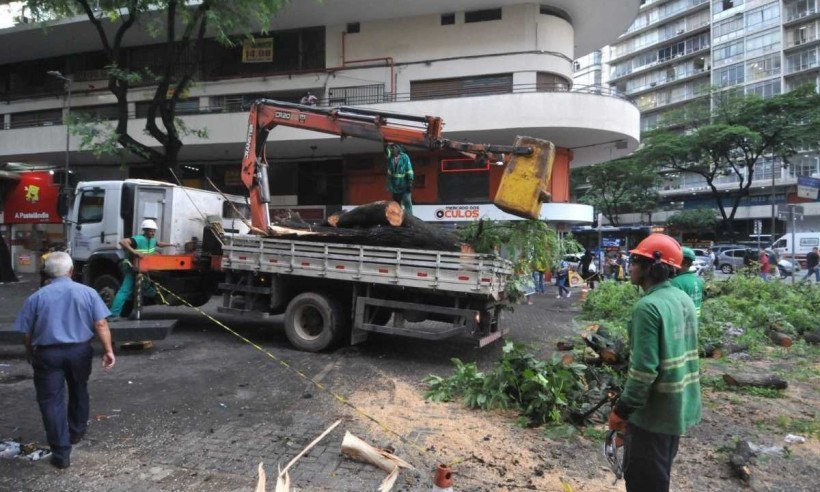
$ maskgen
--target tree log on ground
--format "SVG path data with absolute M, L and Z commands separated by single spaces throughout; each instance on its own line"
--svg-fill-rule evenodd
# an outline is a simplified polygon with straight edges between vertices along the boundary
M 351 210 L 334 214 L 327 218 L 327 224 L 333 227 L 345 228 L 356 227 L 370 228 L 376 226 L 392 226 L 397 227 L 403 224 L 405 215 L 404 211 L 398 203 L 393 201 L 378 201 L 358 206 Z
M 735 474 L 740 478 L 747 482 L 751 480 L 751 465 L 754 457 L 754 453 L 751 448 L 750 444 L 746 441 L 739 441 L 737 444 L 730 457 L 730 465 Z
M 717 358 L 734 353 L 748 351 L 748 344 L 719 344 L 706 344 L 701 351 L 701 356 L 709 358 Z
M 730 386 L 743 387 L 752 387 L 769 388 L 781 390 L 788 388 L 788 382 L 782 378 L 773 374 L 763 374 L 741 373 L 730 374 L 726 373 L 723 377 L 724 382 Z
M 820 330 L 817 330 L 813 332 L 808 332 L 804 333 L 803 337 L 806 342 L 810 344 L 814 344 L 815 345 L 820 344 Z
M 779 346 L 784 347 L 789 347 L 793 344 L 793 340 L 790 336 L 780 332 L 773 329 L 769 329 L 767 333 L 772 342 Z

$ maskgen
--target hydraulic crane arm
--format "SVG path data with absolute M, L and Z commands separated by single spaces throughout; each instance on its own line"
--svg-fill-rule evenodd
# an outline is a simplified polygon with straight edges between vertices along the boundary
M 251 105 L 248 124 L 248 130 L 240 176 L 250 195 L 252 226 L 266 232 L 270 221 L 269 203 L 271 199 L 268 184 L 268 166 L 265 155 L 265 145 L 269 132 L 278 125 L 305 129 L 345 137 L 354 137 L 386 143 L 394 143 L 431 150 L 452 150 L 494 160 L 501 160 L 503 155 L 522 156 L 535 156 L 539 154 L 538 145 L 504 146 L 460 142 L 442 138 L 443 121 L 440 117 L 428 116 L 415 116 L 347 107 L 322 108 L 272 100 L 257 100 Z

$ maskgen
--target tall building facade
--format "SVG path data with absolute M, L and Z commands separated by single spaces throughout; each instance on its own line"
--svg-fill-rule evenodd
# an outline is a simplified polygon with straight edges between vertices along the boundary
M 268 34 L 256 33 L 273 49 L 249 58 L 241 47 L 228 48 L 208 39 L 194 85 L 177 108 L 187 127 L 208 129 L 208 138 L 185 135 L 181 158 L 184 183 L 205 188 L 208 177 L 229 192 L 243 193 L 238 171 L 246 135 L 247 115 L 243 105 L 260 97 L 297 102 L 310 91 L 322 106 L 353 105 L 381 111 L 443 117 L 445 138 L 485 143 L 512 144 L 517 134 L 547 139 L 558 146 L 552 193 L 555 202 L 569 202 L 569 167 L 600 162 L 632 152 L 639 145 L 639 112 L 633 101 L 598 83 L 573 86 L 573 60 L 616 40 L 638 13 L 639 0 L 625 0 L 603 6 L 596 0 L 551 0 L 532 4 L 521 0 L 381 1 L 336 0 L 332 2 L 291 2 L 271 22 Z M 45 30 L 40 25 L 22 24 L 0 31 L 0 162 L 22 162 L 32 165 L 61 165 L 66 151 L 66 131 L 62 123 L 67 100 L 62 82 L 45 74 L 56 70 L 72 79 L 71 112 L 84 112 L 112 120 L 116 114 L 114 99 L 106 87 L 105 61 L 94 29 L 84 16 L 56 22 Z M 310 213 L 327 214 L 335 208 L 386 198 L 384 151 L 379 143 L 287 128 L 275 128 L 267 143 L 273 206 L 311 209 Z M 417 178 L 413 195 L 421 213 L 433 213 L 442 206 L 480 206 L 491 202 L 504 167 L 448 163 L 445 156 L 410 148 Z M 149 177 L 138 159 L 128 155 L 124 167 L 115 156 L 96 156 L 80 147 L 80 137 L 70 136 L 68 154 L 72 171 L 82 179 Z M 146 30 L 136 29 L 127 38 L 129 69 L 150 68 L 157 64 L 162 50 Z M 153 93 L 150 83 L 129 92 L 129 125 L 132 135 L 144 144 L 157 145 L 141 132 Z M 552 210 L 551 220 L 591 220 L 591 211 L 568 206 Z
M 656 128 L 668 112 L 695 105 L 710 105 L 710 89 L 741 89 L 746 93 L 767 97 L 785 92 L 804 84 L 820 85 L 820 66 L 818 62 L 820 18 L 818 0 L 643 0 L 636 20 L 613 45 L 604 48 L 604 82 L 633 98 L 641 112 L 641 130 L 646 131 Z M 798 177 L 820 177 L 820 155 L 816 152 L 805 152 L 792 159 L 791 166 L 786 168 L 776 159 L 763 159 L 754 171 L 751 195 L 745 199 L 737 215 L 739 226 L 752 232 L 755 220 L 763 220 L 763 232 L 772 231 L 772 205 L 801 201 L 796 192 Z M 714 206 L 704 179 L 691 173 L 668 176 L 660 187 L 663 203 L 661 209 L 652 216 L 653 222 L 662 222 L 677 209 Z M 820 230 L 820 202 L 803 203 L 807 216 L 799 227 L 808 230 Z M 724 176 L 717 179 L 719 189 L 737 186 L 735 176 Z M 775 220 L 775 234 L 785 231 L 785 224 Z M 628 222 L 646 221 L 647 217 L 626 217 Z

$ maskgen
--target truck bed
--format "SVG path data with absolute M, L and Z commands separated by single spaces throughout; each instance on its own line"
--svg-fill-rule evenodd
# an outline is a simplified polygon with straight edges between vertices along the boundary
M 244 234 L 226 234 L 223 247 L 222 268 L 227 269 L 343 280 L 473 294 L 485 295 L 500 300 L 503 296 L 507 281 L 512 272 L 512 263 L 495 255 L 398 248 L 378 247 L 332 243 L 322 243 L 270 238 Z

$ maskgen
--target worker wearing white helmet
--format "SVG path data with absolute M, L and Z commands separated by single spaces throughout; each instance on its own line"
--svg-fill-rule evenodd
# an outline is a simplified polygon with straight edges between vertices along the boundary
M 154 237 L 158 228 L 156 221 L 152 219 L 146 219 L 142 221 L 141 226 L 143 233 L 121 240 L 119 244 L 122 248 L 130 253 L 131 260 L 155 253 L 157 247 L 162 247 L 173 246 L 173 243 L 159 242 Z M 135 279 L 132 261 L 126 260 L 123 263 L 123 278 L 122 283 L 112 303 L 111 308 L 112 317 L 120 317 L 124 306 L 127 300 L 131 297 L 134 287 Z

